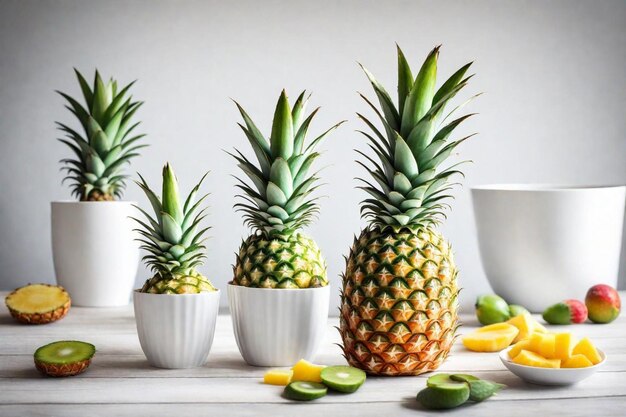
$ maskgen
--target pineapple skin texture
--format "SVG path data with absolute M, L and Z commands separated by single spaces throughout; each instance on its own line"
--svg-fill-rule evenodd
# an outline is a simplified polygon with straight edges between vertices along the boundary
M 372 227 L 364 230 L 355 240 L 348 257 L 341 295 L 340 328 L 344 354 L 350 365 L 361 369 L 369 374 L 386 376 L 417 375 L 437 369 L 448 355 L 455 339 L 455 333 L 458 326 L 458 301 L 457 271 L 450 246 L 443 236 L 431 228 L 401 229 Z
M 195 275 L 174 275 L 165 277 L 159 274 L 158 274 L 147 280 L 141 290 L 142 293 L 163 294 L 195 294 L 205 292 L 211 292 L 216 291 L 216 289 L 207 278 L 197 272 Z
M 231 283 L 236 285 L 259 288 L 284 288 L 288 289 L 309 288 L 316 288 L 328 285 L 326 269 L 326 263 L 317 244 L 310 238 L 301 233 L 296 233 L 286 236 L 277 236 L 267 237 L 262 234 L 251 235 L 243 242 L 239 250 L 233 270 L 234 277 Z

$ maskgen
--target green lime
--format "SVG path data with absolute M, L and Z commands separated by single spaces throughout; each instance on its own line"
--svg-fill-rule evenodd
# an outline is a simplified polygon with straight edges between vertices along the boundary
M 468 384 L 464 383 L 455 383 L 455 385 L 427 387 L 420 391 L 417 395 L 417 399 L 425 408 L 432 409 L 447 409 L 454 408 L 463 404 L 469 399 L 470 390 Z
M 530 313 L 525 307 L 518 305 L 513 304 L 509 305 L 509 312 L 511 317 L 515 317 L 519 315 L 527 313 L 527 314 L 531 314 Z
M 323 397 L 327 394 L 327 387 L 321 383 L 301 381 L 295 381 L 286 386 L 284 392 L 287 397 L 294 400 L 306 401 L 313 400 Z
M 477 319 L 482 325 L 486 325 L 498 323 L 506 321 L 511 317 L 509 309 L 509 306 L 505 300 L 494 294 L 482 295 L 477 298 L 475 306 Z
M 336 391 L 347 393 L 351 393 L 354 392 L 365 382 L 366 376 L 365 372 L 356 368 L 348 366 L 329 366 L 321 370 L 321 378 L 323 383 L 328 387 Z

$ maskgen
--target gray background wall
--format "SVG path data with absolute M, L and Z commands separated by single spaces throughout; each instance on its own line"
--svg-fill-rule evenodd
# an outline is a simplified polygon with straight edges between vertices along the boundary
M 207 170 L 213 171 L 205 185 L 210 193 L 212 233 L 207 264 L 202 269 L 222 290 L 231 276 L 230 265 L 242 237 L 247 235 L 239 214 L 232 211 L 234 162 L 221 150 L 248 146 L 236 125 L 239 117 L 229 97 L 238 99 L 268 134 L 274 105 L 283 86 L 293 99 L 304 88 L 314 91 L 312 105 L 324 106 L 313 129 L 317 132 L 341 119 L 350 120 L 325 145 L 325 195 L 319 221 L 309 229 L 327 256 L 332 284 L 338 288 L 343 255 L 364 223 L 359 219 L 358 202 L 365 196 L 355 188 L 353 177 L 361 172 L 353 161 L 353 148 L 366 145 L 354 130 L 362 127 L 353 113 L 368 110 L 355 91 L 372 92 L 355 61 L 363 62 L 392 92 L 395 88 L 395 42 L 399 42 L 415 68 L 435 44 L 443 43 L 439 69 L 444 76 L 472 59 L 477 74 L 467 93 L 487 92 L 468 109 L 481 113 L 459 133 L 481 132 L 459 150 L 463 157 L 474 161 L 442 232 L 453 242 L 461 270 L 462 304 L 469 307 L 478 293 L 490 291 L 479 261 L 468 189 L 473 184 L 497 182 L 541 182 L 579 184 L 626 183 L 626 90 L 624 80 L 626 64 L 626 3 L 622 1 L 435 1 L 240 1 L 226 2 L 106 1 L 0 1 L 0 7 L 0 289 L 8 289 L 30 282 L 54 282 L 49 233 L 49 201 L 69 198 L 69 191 L 61 185 L 57 161 L 69 151 L 55 139 L 54 121 L 74 122 L 53 89 L 80 94 L 71 67 L 90 74 L 95 68 L 124 82 L 138 78 L 134 95 L 147 103 L 138 114 L 151 146 L 131 166 L 155 185 L 164 161 L 173 162 L 185 190 Z M 147 204 L 136 187 L 130 186 L 125 198 Z M 621 284 L 626 282 L 626 262 L 622 262 Z M 147 277 L 147 271 L 139 270 L 138 283 Z

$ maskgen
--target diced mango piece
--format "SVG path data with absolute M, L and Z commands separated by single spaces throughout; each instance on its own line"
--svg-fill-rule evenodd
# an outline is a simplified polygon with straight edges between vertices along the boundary
M 554 358 L 565 360 L 572 356 L 572 351 L 575 345 L 575 339 L 571 333 L 559 333 L 555 335 Z
M 265 384 L 286 386 L 290 383 L 292 378 L 293 372 L 292 370 L 285 370 L 273 369 L 266 372 L 264 376 L 264 382 Z
M 512 362 L 522 365 L 537 367 L 550 368 L 560 368 L 560 359 L 548 359 L 541 356 L 533 352 L 526 350 L 522 350 L 516 357 L 512 359 Z
M 547 334 L 534 332 L 532 335 L 529 340 L 530 340 L 529 350 L 542 356 L 542 357 L 551 359 L 555 357 L 555 334 Z
M 495 352 L 507 348 L 520 331 L 514 326 L 507 323 L 498 323 L 480 328 L 475 331 L 464 336 L 462 342 L 467 349 L 480 352 Z
M 315 382 L 322 383 L 321 375 L 321 371 L 325 367 L 321 365 L 315 365 L 303 359 L 295 364 L 292 369 L 293 371 L 292 381 L 302 381 Z
M 506 322 L 518 328 L 519 332 L 513 342 L 515 343 L 527 338 L 533 333 L 537 323 L 528 313 L 523 313 L 510 319 Z
M 583 338 L 574 348 L 572 352 L 573 355 L 582 354 L 588 358 L 594 365 L 600 363 L 602 359 L 599 353 L 595 347 L 589 339 L 590 338 Z
M 518 355 L 521 351 L 522 350 L 529 350 L 530 340 L 526 339 L 518 342 L 514 344 L 512 348 L 509 350 L 508 354 L 511 359 Z
M 535 320 L 535 325 L 534 332 L 544 333 L 548 333 L 548 331 L 542 324 Z
M 562 368 L 580 368 L 593 366 L 593 364 L 585 355 L 581 354 L 575 354 L 566 360 L 562 362 Z

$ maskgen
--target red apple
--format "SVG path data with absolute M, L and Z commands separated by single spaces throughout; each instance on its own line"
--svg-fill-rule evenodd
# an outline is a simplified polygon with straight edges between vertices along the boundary
M 618 293 L 615 289 L 608 285 L 602 284 L 598 284 L 589 289 L 586 296 L 585 301 L 588 311 L 588 316 L 590 320 L 596 323 L 608 323 L 616 319 L 619 315 L 621 307 L 621 301 Z

